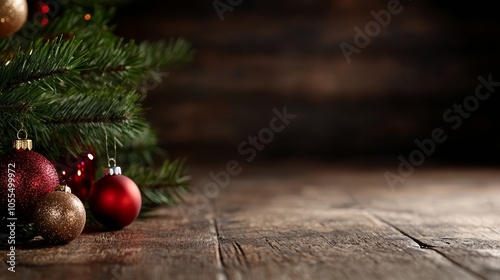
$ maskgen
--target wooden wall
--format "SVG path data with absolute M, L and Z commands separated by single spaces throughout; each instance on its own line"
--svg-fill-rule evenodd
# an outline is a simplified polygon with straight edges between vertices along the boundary
M 492 73 L 495 80 L 500 80 L 498 48 L 500 44 L 497 36 L 500 25 L 494 15 L 492 4 L 477 4 L 473 6 L 447 1 L 434 4 L 430 1 L 402 1 L 403 11 L 391 17 L 391 22 L 358 54 L 353 54 L 351 63 L 347 63 L 339 46 L 343 41 L 353 45 L 354 27 L 362 28 L 373 19 L 369 11 L 385 9 L 388 1 L 372 0 L 304 1 L 244 1 L 232 11 L 224 13 L 224 21 L 220 20 L 211 1 L 189 1 L 173 4 L 157 0 L 140 6 L 135 2 L 120 9 L 117 21 L 120 33 L 130 38 L 151 39 L 183 37 L 192 42 L 196 50 L 194 61 L 188 66 L 171 71 L 169 79 L 153 91 L 145 103 L 151 109 L 147 114 L 158 129 L 162 144 L 177 154 L 206 157 L 237 154 L 238 144 L 267 125 L 272 116 L 272 109 L 285 107 L 299 116 L 265 148 L 261 155 L 296 156 L 314 156 L 338 158 L 404 154 L 415 148 L 414 139 L 429 137 L 433 128 L 442 127 L 449 133 L 449 139 L 437 148 L 435 159 L 494 162 L 500 154 L 499 118 L 497 112 L 499 99 L 494 96 L 481 103 L 479 108 L 454 132 L 443 119 L 443 113 L 455 103 L 472 94 L 478 83 L 477 76 Z

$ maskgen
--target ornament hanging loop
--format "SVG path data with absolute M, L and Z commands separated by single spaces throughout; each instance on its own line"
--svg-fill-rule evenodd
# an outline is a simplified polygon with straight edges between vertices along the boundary
M 27 140 L 28 138 L 28 134 L 27 130 L 25 130 L 22 126 L 22 128 L 18 130 L 17 135 L 17 139 L 20 140 Z M 24 132 L 24 138 L 21 137 L 21 136 Z
M 108 161 L 108 166 L 109 167 L 104 170 L 105 176 L 121 175 L 122 173 L 121 167 L 117 166 L 117 161 L 116 159 L 117 155 L 117 140 L 115 136 L 114 139 L 114 157 L 110 157 L 109 155 L 108 144 L 108 137 L 107 133 L 105 134 L 106 138 L 106 153 Z
M 114 167 L 113 168 L 117 166 L 116 161 L 114 158 L 108 158 L 108 167 L 110 168 Z M 112 162 L 113 164 L 113 165 L 111 164 Z

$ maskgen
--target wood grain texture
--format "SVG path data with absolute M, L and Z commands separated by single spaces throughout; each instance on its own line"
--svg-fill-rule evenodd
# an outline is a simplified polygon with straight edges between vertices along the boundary
M 406 194 L 394 196 L 398 204 L 387 204 L 385 209 L 374 207 L 369 211 L 404 234 L 414 239 L 421 244 L 445 256 L 458 265 L 463 267 L 485 279 L 500 279 L 500 193 L 498 172 L 494 170 L 474 170 L 474 176 L 461 175 L 451 170 L 441 170 L 439 171 L 429 171 L 410 179 L 406 184 L 408 187 L 402 191 Z
M 158 210 L 154 215 L 144 220 L 137 221 L 129 227 L 121 231 L 105 232 L 88 229 L 75 241 L 65 246 L 47 247 L 40 239 L 18 247 L 16 252 L 18 264 L 16 268 L 16 273 L 9 273 L 4 260 L 8 251 L 1 251 L 2 259 L 0 279 L 28 279 L 32 280 L 55 279 L 88 279 L 121 280 L 158 279 L 216 279 L 217 272 L 215 264 L 216 260 L 214 234 L 211 230 L 211 218 L 200 216 L 190 216 L 189 220 L 183 219 L 176 208 Z
M 182 207 L 161 209 L 123 231 L 105 232 L 89 229 L 77 240 L 66 246 L 47 247 L 40 239 L 17 247 L 18 265 L 16 274 L 7 272 L 5 263 L 7 251 L 1 250 L 0 279 L 70 279 L 124 279 L 329 279 L 500 279 L 500 174 L 494 170 L 475 170 L 427 169 L 419 170 L 393 191 L 386 184 L 382 170 L 294 163 L 281 166 L 267 164 L 257 168 L 245 168 L 242 175 L 231 178 L 231 183 L 210 201 L 203 196 L 204 187 L 212 180 L 208 175 L 210 170 L 220 170 L 216 165 L 194 170 L 194 192 Z

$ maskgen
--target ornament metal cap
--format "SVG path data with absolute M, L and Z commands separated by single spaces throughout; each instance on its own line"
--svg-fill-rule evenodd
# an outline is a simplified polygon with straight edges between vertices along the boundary
M 113 167 L 111 167 L 105 168 L 104 172 L 105 176 L 111 176 L 118 175 L 122 175 L 122 172 L 121 167 L 117 166 Z
M 118 175 L 122 175 L 122 171 L 120 166 L 116 166 L 116 161 L 114 158 L 110 158 L 108 161 L 108 168 L 105 168 L 104 171 L 105 176 L 111 176 Z M 111 162 L 113 162 L 113 166 L 111 166 Z
M 28 134 L 26 130 L 24 129 L 20 129 L 17 133 L 17 139 L 13 141 L 13 148 L 17 150 L 32 150 L 33 146 L 33 144 L 31 139 L 28 139 Z M 25 138 L 21 138 L 21 134 L 24 133 Z
M 71 193 L 71 188 L 69 186 L 65 185 L 60 185 L 56 187 L 54 191 L 57 192 L 57 191 Z

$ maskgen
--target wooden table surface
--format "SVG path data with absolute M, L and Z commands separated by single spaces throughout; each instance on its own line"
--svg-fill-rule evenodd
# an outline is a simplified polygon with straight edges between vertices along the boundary
M 118 280 L 155 279 L 393 279 L 500 279 L 500 169 L 474 169 L 430 168 L 418 170 L 402 184 L 391 190 L 385 181 L 383 168 L 353 168 L 315 164 L 276 164 L 244 168 L 240 175 L 232 177 L 229 185 L 221 190 L 205 188 L 211 181 L 208 172 L 222 170 L 225 165 L 197 168 L 193 173 L 193 186 L 199 190 L 188 196 L 186 205 L 158 210 L 122 231 L 108 232 L 86 230 L 79 239 L 65 246 L 47 247 L 42 241 L 36 240 L 17 249 L 17 264 L 15 274 L 7 271 L 5 250 L 1 251 L 0 279 L 114 279 Z M 205 190 L 213 199 L 208 200 L 204 194 Z

